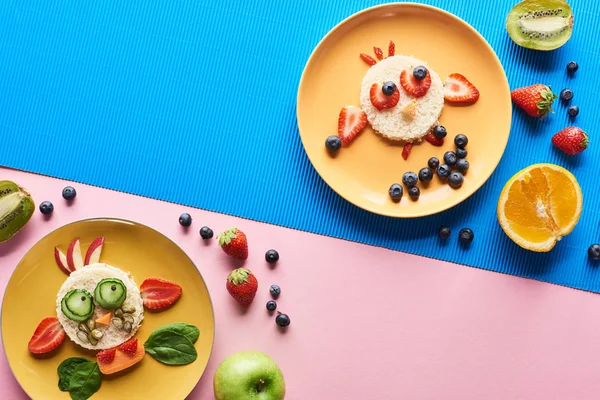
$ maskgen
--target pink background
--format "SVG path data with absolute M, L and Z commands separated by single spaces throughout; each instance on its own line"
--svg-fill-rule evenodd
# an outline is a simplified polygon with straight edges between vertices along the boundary
M 264 351 L 276 360 L 283 370 L 288 388 L 286 399 L 545 399 L 598 399 L 600 390 L 600 297 L 594 294 L 320 236 L 77 184 L 78 197 L 70 208 L 61 197 L 62 189 L 68 182 L 0 168 L 0 179 L 14 180 L 30 190 L 37 203 L 48 199 L 55 204 L 55 212 L 47 222 L 38 211 L 28 226 L 12 240 L 0 245 L 0 290 L 2 294 L 16 265 L 31 246 L 44 235 L 66 223 L 85 218 L 110 216 L 135 220 L 159 230 L 180 245 L 198 265 L 211 293 L 216 313 L 216 336 L 214 349 L 207 371 L 189 399 L 212 399 L 212 376 L 220 361 L 233 352 L 249 348 Z M 258 276 L 259 292 L 248 313 L 242 313 L 225 289 L 225 279 L 234 264 L 217 246 L 215 240 L 205 245 L 197 232 L 202 225 L 209 225 L 216 233 L 234 225 L 245 231 L 249 238 L 250 256 L 245 265 Z M 273 282 L 280 285 L 283 293 L 278 301 L 279 309 L 291 315 L 292 325 L 283 334 L 266 311 L 265 302 L 269 299 L 268 288 Z M 0 399 L 27 398 L 16 382 L 2 353 L 0 357 Z M 273 270 L 264 262 L 264 252 L 271 247 L 277 249 L 282 257 Z M 181 212 L 189 212 L 194 218 L 192 226 L 186 233 L 176 221 Z

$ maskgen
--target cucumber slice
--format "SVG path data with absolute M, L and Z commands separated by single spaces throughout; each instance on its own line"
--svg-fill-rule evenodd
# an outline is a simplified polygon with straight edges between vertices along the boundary
M 81 322 L 85 321 L 91 317 L 94 311 L 95 306 L 94 305 L 93 299 L 90 293 L 81 289 L 76 289 L 67 293 L 63 298 L 61 302 L 61 308 L 66 317 L 74 321 Z
M 122 281 L 116 278 L 105 278 L 98 283 L 94 292 L 96 302 L 106 310 L 114 310 L 121 306 L 126 299 L 127 291 L 126 287 Z

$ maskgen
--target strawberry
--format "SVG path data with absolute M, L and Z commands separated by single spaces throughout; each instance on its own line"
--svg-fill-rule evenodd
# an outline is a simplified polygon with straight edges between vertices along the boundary
M 383 58 L 383 52 L 381 48 L 375 47 L 374 48 L 374 52 L 378 60 L 382 60 Z
M 406 70 L 402 70 L 400 77 L 400 83 L 404 90 L 413 96 L 418 98 L 424 96 L 427 92 L 431 86 L 431 77 L 428 71 L 426 77 L 422 80 L 417 80 L 413 75 L 412 71 Z
M 447 77 L 444 87 L 444 97 L 446 101 L 453 103 L 473 103 L 477 101 L 480 95 L 478 89 L 466 78 L 462 74 L 454 73 Z
M 551 142 L 558 148 L 568 155 L 575 155 L 584 151 L 588 146 L 589 142 L 587 134 L 579 128 L 572 126 L 564 129 L 554 135 Z
M 516 89 L 511 92 L 511 97 L 514 103 L 522 109 L 529 115 L 533 117 L 545 117 L 549 111 L 553 112 L 551 105 L 558 96 L 552 92 L 549 86 L 541 84 L 533 85 Z
M 132 355 L 136 353 L 138 346 L 138 340 L 137 338 L 133 338 L 119 346 L 118 349 L 119 350 L 130 355 Z
M 363 110 L 354 106 L 344 106 L 340 112 L 338 122 L 338 136 L 341 140 L 343 144 L 347 145 L 366 127 L 367 121 L 367 117 Z
M 244 307 L 248 307 L 252 303 L 258 288 L 258 282 L 256 278 L 252 273 L 252 272 L 245 268 L 240 268 L 232 271 L 229 275 L 227 279 L 226 287 L 231 296 L 241 305 Z
M 237 259 L 242 260 L 246 260 L 248 257 L 248 247 L 246 235 L 240 230 L 236 228 L 232 228 L 224 232 L 217 236 L 218 242 L 221 247 L 225 253 Z
M 29 342 L 28 347 L 29 351 L 34 354 L 41 354 L 49 352 L 59 347 L 63 342 L 65 337 L 65 333 L 57 317 L 47 317 L 40 322 Z
M 372 105 L 380 111 L 384 109 L 391 108 L 395 107 L 398 103 L 400 98 L 400 93 L 397 87 L 392 95 L 388 96 L 382 92 L 382 87 L 383 85 L 379 83 L 374 83 L 370 89 L 370 98 Z
M 395 43 L 392 41 L 390 41 L 388 49 L 388 57 L 391 57 L 395 55 Z
M 377 62 L 375 59 L 368 55 L 363 53 L 360 53 L 360 55 L 361 59 L 371 66 L 375 65 Z
M 146 278 L 140 286 L 140 289 L 143 301 L 144 307 L 153 310 L 159 310 L 170 306 L 178 300 L 182 293 L 182 287 L 174 283 L 158 278 Z
M 99 364 L 109 364 L 114 360 L 116 352 L 116 348 L 112 348 L 110 349 L 104 350 L 97 353 L 96 356 L 97 360 Z
M 403 148 L 402 154 L 402 158 L 405 160 L 407 160 L 412 149 L 413 144 L 411 143 L 406 143 Z
M 430 131 L 424 138 L 426 141 L 435 146 L 439 147 L 443 146 L 444 142 L 444 139 L 442 138 L 436 138 Z

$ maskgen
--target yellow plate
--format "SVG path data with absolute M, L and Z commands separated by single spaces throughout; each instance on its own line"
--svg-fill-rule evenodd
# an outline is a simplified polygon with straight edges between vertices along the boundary
M 315 49 L 306 66 L 300 83 L 297 104 L 297 117 L 300 134 L 306 152 L 314 167 L 328 185 L 340 195 L 353 204 L 374 213 L 396 217 L 415 217 L 433 214 L 445 210 L 463 201 L 476 191 L 490 176 L 501 159 L 509 136 L 512 110 L 509 85 L 502 66 L 493 50 L 481 35 L 464 21 L 453 15 L 433 7 L 410 3 L 394 3 L 366 9 L 346 19 L 330 31 Z M 449 74 L 457 72 L 463 74 L 479 89 L 481 96 L 477 103 L 471 106 L 457 106 L 445 105 L 440 121 L 449 131 L 444 147 L 435 147 L 425 142 L 414 147 L 407 162 L 401 158 L 402 146 L 392 145 L 375 135 L 369 127 L 334 158 L 327 153 L 324 143 L 327 136 L 336 134 L 338 117 L 341 108 L 346 105 L 361 106 L 359 101 L 361 82 L 369 66 L 358 57 L 361 52 L 373 55 L 373 45 L 382 48 L 386 56 L 389 40 L 395 41 L 397 55 L 411 55 L 426 62 L 444 81 Z M 469 137 L 468 152 L 469 169 L 462 189 L 454 190 L 434 177 L 428 188 L 421 188 L 421 198 L 413 203 L 406 194 L 399 204 L 392 202 L 387 192 L 392 183 L 400 183 L 404 171 L 417 172 L 427 165 L 427 161 L 432 155 L 442 160 L 445 151 L 454 150 L 453 137 L 463 132 Z
M 5 292 L 2 308 L 2 335 L 5 352 L 12 370 L 19 383 L 32 399 L 69 399 L 69 394 L 58 389 L 57 366 L 68 357 L 79 356 L 95 361 L 95 353 L 76 346 L 67 337 L 60 348 L 44 357 L 33 357 L 28 351 L 28 342 L 39 322 L 46 316 L 56 316 L 55 305 L 57 292 L 67 277 L 58 267 L 54 259 L 53 250 L 56 245 L 65 252 L 69 244 L 75 237 L 81 237 L 82 253 L 96 237 L 105 236 L 105 242 L 101 256 L 101 261 L 131 272 L 138 286 L 146 277 L 159 277 L 176 282 L 182 286 L 184 294 L 172 308 L 159 312 L 146 312 L 142 326 L 136 335 L 141 346 L 152 332 L 163 325 L 173 322 L 184 322 L 198 326 L 201 335 L 195 345 L 199 357 L 194 363 L 184 366 L 165 366 L 148 355 L 135 367 L 128 371 L 112 377 L 103 377 L 102 386 L 92 398 L 111 400 L 125 398 L 148 399 L 183 399 L 190 393 L 203 374 L 211 353 L 214 336 L 214 315 L 211 301 L 205 282 L 189 257 L 173 242 L 155 230 L 140 224 L 118 219 L 94 219 L 76 222 L 62 227 L 46 236 L 30 249 L 15 270 Z

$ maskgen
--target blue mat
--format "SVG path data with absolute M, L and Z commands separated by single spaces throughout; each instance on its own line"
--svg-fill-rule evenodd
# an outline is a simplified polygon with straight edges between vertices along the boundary
M 540 82 L 552 85 L 556 91 L 569 86 L 576 92 L 572 103 L 582 108 L 575 124 L 591 132 L 591 148 L 578 157 L 568 158 L 551 149 L 550 136 L 570 123 L 564 104 L 556 104 L 556 114 L 543 121 L 532 121 L 516 109 L 508 149 L 497 171 L 479 192 L 462 204 L 442 214 L 417 220 L 396 220 L 369 214 L 344 201 L 324 184 L 305 156 L 298 134 L 295 113 L 297 87 L 305 62 L 321 38 L 337 23 L 358 10 L 381 3 L 373 0 L 223 0 L 216 2 L 198 0 L 148 1 L 134 0 L 101 2 L 38 0 L 0 2 L 0 136 L 3 150 L 0 159 L 2 165 L 318 233 L 593 291 L 600 292 L 600 270 L 587 261 L 587 246 L 600 240 L 598 174 L 594 161 L 600 158 L 600 141 L 596 137 L 600 62 L 599 12 L 593 0 L 571 0 L 575 16 L 574 37 L 561 49 L 546 53 L 529 51 L 512 44 L 504 29 L 505 20 L 514 0 L 491 0 L 481 4 L 465 0 L 436 0 L 422 1 L 455 13 L 478 29 L 498 53 L 513 87 Z M 519 169 L 536 162 L 555 162 L 568 168 L 578 177 L 584 193 L 584 211 L 578 227 L 549 254 L 536 254 L 522 250 L 507 239 L 496 222 L 496 202 L 504 183 Z M 477 236 L 468 251 L 459 247 L 455 236 L 443 247 L 435 235 L 440 224 L 450 224 L 456 233 L 461 227 L 471 227 Z M 564 67 L 572 58 L 581 64 L 575 78 L 569 78 Z M 375 259 L 364 268 L 378 268 Z

